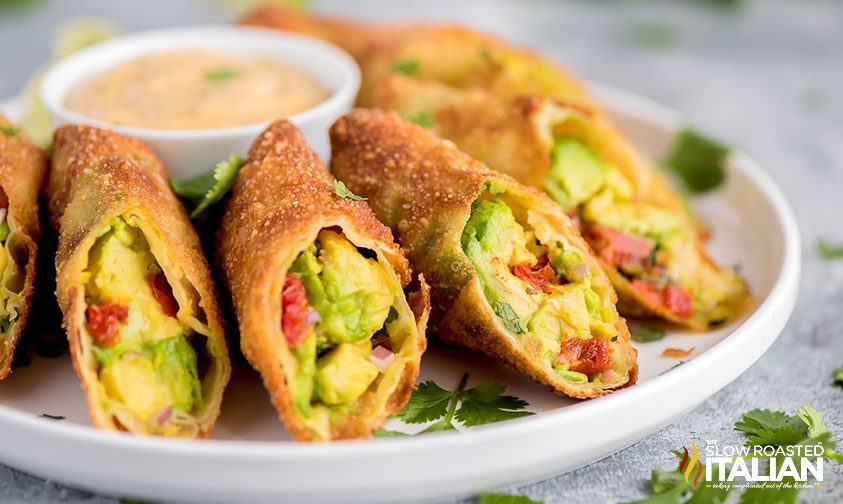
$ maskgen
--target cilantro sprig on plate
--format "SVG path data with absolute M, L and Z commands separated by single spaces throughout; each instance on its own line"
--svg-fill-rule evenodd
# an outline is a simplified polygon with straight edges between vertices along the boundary
M 449 430 L 456 430 L 456 423 L 469 427 L 486 424 L 532 415 L 533 413 L 525 410 L 527 402 L 514 396 L 503 395 L 507 386 L 499 382 L 485 381 L 469 389 L 465 388 L 470 375 L 465 372 L 456 389 L 452 391 L 441 387 L 431 380 L 421 383 L 413 394 L 404 409 L 394 416 L 409 424 L 417 424 L 435 421 L 421 433 Z M 398 432 L 383 429 L 375 433 L 375 437 L 387 437 L 404 435 Z

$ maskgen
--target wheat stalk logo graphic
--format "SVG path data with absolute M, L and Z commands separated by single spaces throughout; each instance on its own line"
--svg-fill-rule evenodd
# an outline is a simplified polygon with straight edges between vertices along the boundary
M 702 473 L 702 463 L 698 464 L 699 453 L 697 447 L 693 441 L 689 441 L 692 448 L 690 456 L 687 447 L 683 447 L 684 454 L 679 466 L 679 471 L 684 473 L 684 479 L 686 483 L 691 484 L 695 487 L 697 486 Z M 691 476 L 693 473 L 696 467 L 696 474 L 693 479 L 693 483 L 691 483 Z

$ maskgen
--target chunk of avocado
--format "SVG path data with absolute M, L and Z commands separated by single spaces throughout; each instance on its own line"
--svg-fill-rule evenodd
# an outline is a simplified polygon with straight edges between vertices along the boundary
M 161 386 L 152 363 L 149 359 L 141 355 L 132 354 L 116 360 L 103 367 L 99 375 L 100 380 L 108 396 L 126 406 L 138 419 L 146 420 L 172 403 L 166 388 Z
M 90 304 L 118 303 L 129 307 L 128 321 L 119 325 L 120 342 L 109 349 L 96 347 L 96 355 L 102 363 L 112 360 L 127 352 L 136 351 L 145 341 L 171 338 L 184 334 L 184 329 L 178 319 L 165 314 L 154 297 L 147 276 L 161 272 L 141 231 L 126 224 L 121 217 L 112 221 L 110 230 L 98 239 L 90 253 L 88 270 L 89 276 L 86 288 Z
M 315 391 L 324 403 L 331 405 L 352 404 L 365 392 L 378 375 L 378 369 L 366 356 L 352 345 L 347 343 L 340 345 L 323 357 L 317 363 L 317 371 L 315 377 Z
M 295 405 L 303 415 L 309 416 L 311 409 L 311 401 L 313 396 L 314 382 L 314 377 L 316 372 L 317 340 L 315 333 L 311 332 L 304 341 L 291 349 L 296 358 L 298 365 L 296 376 L 292 389 Z
M 554 142 L 551 155 L 551 164 L 545 179 L 545 190 L 558 202 L 566 207 L 575 207 L 591 198 L 595 194 L 605 185 L 608 170 L 593 152 L 580 142 L 569 138 L 561 138 Z
M 308 303 L 320 314 L 320 320 L 316 326 L 318 331 L 331 342 L 337 344 L 357 341 L 369 338 L 384 324 L 394 299 L 394 294 L 385 271 L 378 261 L 364 257 L 342 234 L 323 229 L 318 236 L 315 247 L 310 247 L 301 253 L 292 266 L 290 272 L 298 274 L 307 292 Z
M 509 268 L 511 264 L 535 263 L 537 259 L 526 247 L 527 235 L 522 227 L 516 220 L 509 206 L 498 198 L 488 200 L 483 199 L 473 202 L 471 214 L 461 236 L 463 250 L 477 272 L 485 296 L 492 307 L 498 302 L 509 304 L 520 319 L 529 319 L 538 307 L 539 302 L 535 295 L 530 293 L 525 282 L 512 274 Z
M 159 383 L 167 389 L 174 409 L 188 412 L 195 406 L 202 405 L 202 390 L 198 375 L 196 354 L 188 339 L 184 336 L 177 337 L 146 343 L 152 355 L 152 363 Z

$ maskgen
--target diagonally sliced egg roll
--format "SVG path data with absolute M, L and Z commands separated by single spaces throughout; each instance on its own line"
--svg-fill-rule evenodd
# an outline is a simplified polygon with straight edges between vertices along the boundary
M 246 15 L 242 22 L 247 24 L 300 32 L 328 40 L 349 52 L 361 67 L 363 77 L 359 99 L 360 106 L 372 106 L 376 85 L 391 74 L 406 74 L 423 81 L 440 82 L 463 89 L 479 87 L 493 91 L 496 96 L 506 99 L 528 94 L 562 98 L 585 104 L 593 103 L 578 79 L 562 68 L 527 50 L 517 48 L 490 35 L 460 26 L 408 25 L 372 25 L 328 17 L 318 16 L 276 6 L 263 6 Z
M 196 233 L 184 210 L 171 191 L 165 169 L 151 151 L 139 141 L 109 131 L 85 126 L 65 126 L 55 131 L 52 167 L 47 190 L 51 220 L 59 232 L 57 258 L 57 297 L 63 313 L 74 365 L 88 397 L 88 406 L 94 424 L 99 428 L 125 430 L 132 433 L 185 437 L 207 437 L 219 413 L 223 392 L 231 371 L 215 288 Z
M 46 172 L 48 162 L 45 153 L 34 145 L 21 131 L 0 114 L 0 379 L 6 378 L 10 371 L 15 348 L 27 321 L 33 294 L 36 268 L 37 242 L 40 231 L 38 212 L 38 194 Z
M 596 397 L 635 382 L 637 374 L 636 352 L 632 346 L 626 324 L 615 309 L 616 296 L 610 282 L 563 209 L 543 194 L 484 166 L 425 128 L 410 124 L 393 113 L 359 109 L 337 121 L 331 130 L 333 153 L 332 172 L 354 192 L 366 197 L 379 219 L 392 228 L 414 268 L 423 273 L 431 284 L 433 330 L 442 340 L 478 350 L 526 374 L 560 394 L 580 398 Z
M 367 437 L 382 425 L 387 416 L 400 410 L 409 399 L 426 345 L 425 330 L 429 308 L 428 288 L 420 276 L 418 292 L 407 296 L 404 290 L 412 277 L 406 260 L 386 227 L 380 224 L 364 202 L 347 198 L 292 124 L 281 120 L 273 124 L 253 142 L 248 159 L 233 188 L 218 236 L 218 261 L 228 284 L 239 323 L 243 353 L 260 373 L 282 420 L 296 440 L 324 440 Z
M 437 83 L 427 83 L 401 76 L 394 76 L 384 80 L 378 88 L 376 104 L 411 118 L 424 117 L 431 128 L 489 166 L 543 190 L 579 219 L 584 236 L 594 249 L 620 296 L 619 308 L 626 315 L 651 315 L 698 330 L 718 325 L 740 313 L 750 298 L 746 282 L 731 270 L 719 267 L 706 253 L 695 221 L 689 217 L 681 199 L 669 189 L 660 173 L 628 143 L 602 115 L 588 108 L 550 99 L 526 98 L 505 102 L 480 89 L 465 91 Z

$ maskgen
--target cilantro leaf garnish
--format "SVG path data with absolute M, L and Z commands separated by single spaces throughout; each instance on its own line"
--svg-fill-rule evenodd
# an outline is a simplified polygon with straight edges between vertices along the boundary
M 514 396 L 502 395 L 506 389 L 506 385 L 496 382 L 483 382 L 463 394 L 461 406 L 456 412 L 455 418 L 467 427 L 498 422 L 528 415 L 531 413 L 523 409 L 529 406 L 527 402 Z
M 639 343 L 645 343 L 657 341 L 663 339 L 665 336 L 665 331 L 661 329 L 654 327 L 638 324 L 630 324 L 629 328 L 632 340 Z
M 64 420 L 66 417 L 58 415 L 53 415 L 45 413 L 43 413 L 37 416 L 53 420 Z
M 356 195 L 346 187 L 346 185 L 341 181 L 335 179 L 333 182 L 334 190 L 337 196 L 354 200 L 359 201 L 366 201 L 368 198 L 361 197 Z
M 833 379 L 833 384 L 836 385 L 843 387 L 843 367 L 834 370 L 832 375 Z
M 435 125 L 435 120 L 431 114 L 427 112 L 422 111 L 415 114 L 410 115 L 407 119 L 411 122 L 420 126 L 428 128 L 433 128 Z
M 189 216 L 193 219 L 200 219 L 205 216 L 210 207 L 221 200 L 228 192 L 243 164 L 242 160 L 237 156 L 232 154 L 228 159 L 217 163 L 212 171 L 185 182 L 171 180 L 172 189 L 177 195 L 191 203 L 193 208 Z
M 483 494 L 479 496 L 478 504 L 543 504 L 544 501 L 531 499 L 530 497 L 523 495 L 490 494 Z
M 10 327 L 11 325 L 11 316 L 8 314 L 6 314 L 1 317 L 0 318 L 0 333 L 6 333 Z
M 242 75 L 242 72 L 238 70 L 230 68 L 222 68 L 209 71 L 205 74 L 205 80 L 212 82 L 224 82 Z
M 730 148 L 690 128 L 683 128 L 677 134 L 675 138 L 672 151 L 666 161 L 667 166 L 677 174 L 691 192 L 698 193 L 709 191 L 719 186 L 725 178 L 725 171 L 724 166 L 731 150 Z
M 419 70 L 421 65 L 419 61 L 415 59 L 410 59 L 408 60 L 403 60 L 395 62 L 392 66 L 392 72 L 395 73 L 407 75 L 413 75 L 417 74 Z
M 10 227 L 7 220 L 4 220 L 0 225 L 0 242 L 3 242 L 7 239 L 10 232 Z
M 830 260 L 835 259 L 839 259 L 843 258 L 843 245 L 832 245 L 822 239 L 818 239 L 816 243 L 816 247 L 819 254 L 823 259 Z
M 11 137 L 17 135 L 17 134 L 20 130 L 20 128 L 13 126 L 0 126 L 0 131 L 4 135 L 8 137 Z
M 397 417 L 407 423 L 421 423 L 433 420 L 439 419 L 446 415 L 451 400 L 455 393 L 444 389 L 440 387 L 434 382 L 430 380 L 421 383 L 413 393 L 409 401 L 403 410 L 398 413 Z M 457 389 L 458 393 L 465 384 L 461 382 L 461 387 Z
M 519 316 L 514 310 L 510 304 L 497 300 L 493 303 L 493 309 L 495 313 L 502 321 L 506 329 L 517 334 L 522 334 L 526 333 Z
M 525 410 L 529 403 L 513 396 L 502 395 L 506 389 L 505 385 L 495 382 L 483 382 L 472 388 L 465 390 L 469 374 L 465 373 L 454 391 L 446 390 L 430 380 L 423 382 L 413 394 L 407 406 L 395 416 L 406 423 L 415 424 L 436 420 L 422 432 L 429 432 L 456 429 L 455 421 L 467 427 L 502 421 L 534 414 Z

